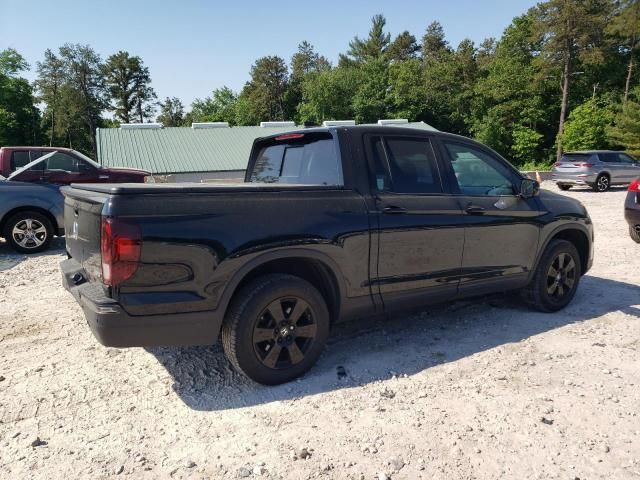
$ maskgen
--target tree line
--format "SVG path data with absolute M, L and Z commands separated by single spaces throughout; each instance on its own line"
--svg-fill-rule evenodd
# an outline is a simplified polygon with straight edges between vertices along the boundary
M 18 75 L 29 66 L 14 49 L 0 54 L 0 144 L 43 143 L 72 146 L 96 156 L 95 127 L 150 120 L 158 113 L 156 119 L 167 127 L 189 125 L 193 122 L 225 121 L 233 125 L 255 125 L 264 120 L 294 120 L 299 124 L 334 119 L 354 119 L 359 123 L 374 122 L 382 118 L 405 118 L 428 123 L 438 129 L 473 137 L 488 145 L 521 167 L 552 164 L 563 150 L 606 148 L 620 148 L 640 155 L 640 91 L 638 67 L 640 24 L 640 0 L 550 0 L 540 3 L 514 19 L 499 39 L 489 38 L 477 45 L 467 38 L 452 46 L 439 22 L 431 22 L 419 39 L 407 30 L 392 37 L 381 14 L 373 17 L 367 37 L 354 37 L 335 65 L 304 40 L 289 62 L 278 56 L 259 57 L 250 68 L 249 79 L 238 93 L 227 87 L 215 89 L 209 97 L 194 100 L 188 113 L 180 99 L 171 96 L 159 102 L 151 84 L 151 75 L 141 58 L 120 51 L 104 60 L 87 45 L 63 45 L 56 54 L 48 49 L 36 66 L 38 78 L 32 85 Z

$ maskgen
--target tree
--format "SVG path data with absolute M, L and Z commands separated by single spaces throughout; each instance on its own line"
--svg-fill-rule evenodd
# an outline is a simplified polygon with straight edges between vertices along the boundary
M 638 52 L 638 48 L 640 33 L 640 0 L 622 0 L 619 4 L 616 14 L 607 27 L 608 32 L 619 37 L 627 52 L 629 58 L 624 93 L 624 102 L 627 101 L 630 89 L 634 66 L 634 59 Z
M 452 53 L 448 43 L 445 39 L 444 29 L 439 22 L 434 21 L 428 26 L 422 39 L 422 50 L 423 60 L 428 61 L 438 61 L 442 60 L 442 57 Z
M 319 123 L 325 120 L 338 120 L 353 119 L 355 115 L 353 104 L 354 95 L 364 79 L 364 72 L 357 68 L 338 68 L 334 69 L 312 72 L 305 77 L 302 84 L 302 100 L 297 108 L 299 121 L 313 121 Z
M 38 92 L 38 101 L 42 102 L 46 105 L 45 116 L 50 122 L 49 143 L 50 147 L 54 145 L 56 136 L 56 122 L 59 111 L 62 107 L 61 102 L 61 90 L 66 80 L 65 75 L 66 75 L 64 62 L 49 49 L 46 49 L 44 56 L 44 62 L 37 62 L 37 71 L 38 77 L 34 84 Z
M 387 118 L 389 113 L 387 98 L 387 94 L 389 85 L 389 66 L 383 57 L 368 61 L 361 69 L 363 74 L 362 81 L 353 99 L 353 109 L 355 114 L 355 118 L 358 123 L 373 123 L 380 119 Z
M 156 121 L 161 123 L 165 127 L 179 127 L 184 125 L 184 107 L 182 103 L 178 98 L 174 97 L 171 98 L 167 97 L 164 102 L 160 102 L 160 114 L 156 119 Z
M 286 112 L 285 96 L 288 84 L 288 69 L 283 59 L 277 56 L 267 56 L 257 60 L 251 69 L 251 79 L 245 86 L 242 92 L 246 98 L 248 109 L 246 119 L 271 120 L 284 120 Z
M 533 10 L 536 21 L 536 35 L 543 40 L 539 60 L 539 65 L 542 71 L 550 72 L 561 71 L 561 103 L 557 141 L 557 151 L 556 155 L 558 162 L 562 153 L 562 137 L 567 111 L 571 78 L 578 63 L 593 64 L 601 63 L 603 59 L 601 48 L 603 44 L 603 33 L 608 19 L 611 2 L 604 0 L 549 0 L 537 5 Z
M 213 90 L 211 97 L 207 97 L 202 100 L 197 98 L 191 105 L 192 111 L 186 116 L 185 123 L 196 122 L 227 122 L 233 125 L 236 123 L 236 106 L 238 99 L 238 95 L 229 88 L 225 86 L 224 87 Z
M 315 52 L 314 47 L 306 41 L 304 41 L 298 45 L 298 51 L 292 56 L 290 68 L 291 73 L 289 77 L 285 103 L 286 103 L 287 116 L 290 118 L 296 115 L 297 107 L 302 100 L 302 84 L 306 76 L 313 72 L 323 71 L 331 69 L 331 64 L 325 57 Z
M 155 111 L 157 95 L 151 86 L 151 79 L 149 69 L 141 65 L 141 67 L 135 72 L 134 77 L 133 99 L 135 111 L 139 122 L 143 123 L 145 119 L 149 119 L 153 117 Z
M 101 113 L 107 105 L 105 97 L 101 58 L 90 46 L 77 44 L 65 44 L 60 50 L 60 56 L 63 62 L 67 77 L 66 99 L 71 109 L 75 110 L 85 126 L 85 140 L 89 145 L 94 158 L 97 158 L 97 147 L 95 133 L 101 117 Z
M 610 140 L 614 145 L 623 147 L 630 153 L 640 157 L 640 87 L 636 87 L 630 91 L 628 99 L 623 105 L 619 113 L 615 116 L 613 126 L 609 128 L 608 132 Z
M 0 52 L 0 145 L 11 145 L 34 144 L 38 141 L 39 133 L 39 117 L 38 112 L 34 105 L 34 100 L 31 86 L 27 80 L 16 76 L 21 72 L 28 69 L 28 65 L 22 56 L 14 49 L 9 48 Z
M 384 55 L 390 43 L 390 34 L 383 31 L 387 21 L 383 15 L 379 14 L 372 17 L 370 30 L 366 39 L 362 39 L 357 36 L 349 43 L 349 49 L 346 54 L 340 54 L 340 66 L 347 66 L 361 64 L 380 58 Z
M 505 31 L 502 37 L 493 48 L 489 58 L 484 58 L 478 66 L 478 76 L 473 87 L 473 95 L 467 116 L 467 122 L 473 135 L 480 141 L 490 146 L 516 163 L 532 162 L 544 157 L 543 152 L 545 145 L 553 145 L 555 136 L 555 124 L 548 121 L 557 115 L 551 93 L 556 86 L 551 80 L 543 77 L 539 78 L 534 61 L 540 48 L 533 35 L 535 20 L 530 13 L 515 18 Z
M 415 58 L 422 48 L 417 42 L 415 37 L 407 31 L 404 31 L 395 38 L 389 45 L 385 52 L 386 57 L 391 61 L 400 62 Z
M 151 81 L 148 69 L 144 65 L 140 57 L 131 55 L 127 52 L 121 51 L 109 56 L 102 68 L 102 72 L 110 103 L 110 107 L 116 118 L 123 123 L 131 123 L 135 114 L 141 123 L 152 114 L 153 110 L 149 110 L 149 103 L 156 99 L 155 93 L 149 85 Z
M 609 106 L 598 99 L 592 98 L 574 108 L 568 117 L 562 137 L 562 143 L 567 150 L 579 150 L 604 149 L 609 147 L 607 131 L 612 122 L 613 116 Z

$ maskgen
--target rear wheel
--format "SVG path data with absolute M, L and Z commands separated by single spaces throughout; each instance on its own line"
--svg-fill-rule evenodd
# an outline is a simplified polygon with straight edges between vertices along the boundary
M 568 191 L 571 187 L 571 185 L 562 184 L 558 184 L 558 188 L 563 191 Z
M 50 220 L 44 215 L 38 212 L 26 211 L 15 214 L 9 218 L 5 224 L 3 235 L 11 247 L 16 250 L 23 253 L 34 253 L 42 251 L 48 248 L 53 236 L 53 227 Z
M 600 174 L 596 179 L 596 181 L 593 186 L 593 189 L 597 192 L 604 192 L 610 189 L 610 179 L 608 175 L 604 174 Z
M 523 300 L 531 307 L 542 312 L 554 312 L 563 308 L 571 302 L 577 289 L 581 275 L 581 264 L 580 257 L 574 245 L 566 240 L 552 240 L 544 252 L 538 264 L 531 283 L 522 291 Z
M 235 295 L 226 317 L 222 332 L 222 342 L 225 353 L 230 362 L 241 372 L 256 382 L 269 385 L 284 383 L 302 375 L 314 365 L 323 350 L 329 331 L 329 313 L 324 299 L 317 289 L 305 280 L 291 275 L 279 274 L 271 274 L 257 278 L 245 286 Z
M 629 225 L 629 232 L 631 237 L 636 243 L 640 243 L 640 225 L 637 226 L 633 226 Z

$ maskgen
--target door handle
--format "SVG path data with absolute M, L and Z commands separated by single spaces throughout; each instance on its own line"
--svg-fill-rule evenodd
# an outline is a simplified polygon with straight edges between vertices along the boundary
M 404 214 L 408 211 L 405 208 L 396 206 L 388 206 L 383 208 L 382 212 L 386 214 Z
M 465 209 L 466 213 L 471 214 L 482 214 L 484 213 L 486 209 L 482 206 L 476 205 L 469 203 Z

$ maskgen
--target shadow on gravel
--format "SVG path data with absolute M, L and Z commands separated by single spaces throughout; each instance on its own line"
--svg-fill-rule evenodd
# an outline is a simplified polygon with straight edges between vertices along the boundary
M 62 253 L 65 247 L 65 241 L 64 237 L 54 237 L 48 250 L 40 253 L 27 255 L 17 252 L 10 247 L 6 241 L 0 239 L 0 272 L 7 270 L 14 267 L 24 260 L 30 257 L 36 257 Z
M 392 375 L 412 375 L 438 365 L 454 361 L 505 344 L 514 343 L 538 334 L 570 324 L 597 318 L 609 312 L 619 311 L 640 318 L 640 286 L 586 275 L 582 280 L 578 293 L 571 305 L 561 312 L 546 314 L 531 311 L 519 303 L 516 294 L 496 295 L 434 307 L 422 313 L 375 323 L 360 321 L 338 326 L 334 331 L 327 348 L 317 365 L 301 379 L 281 386 L 267 387 L 256 384 L 234 371 L 224 357 L 221 347 L 167 348 L 148 349 L 174 378 L 173 389 L 186 405 L 196 410 L 224 410 L 250 406 L 282 400 L 291 400 L 304 396 L 352 387 L 388 378 Z M 339 366 L 346 370 L 346 376 L 338 375 Z

